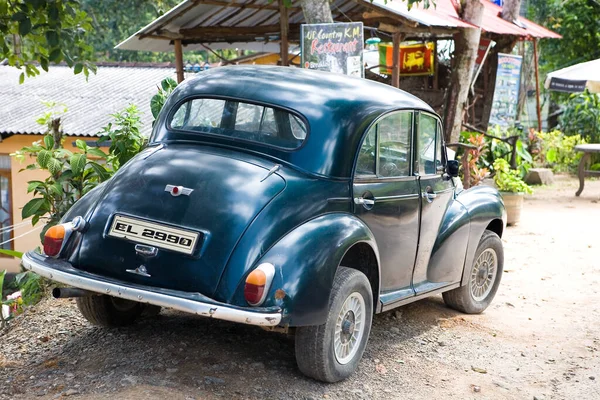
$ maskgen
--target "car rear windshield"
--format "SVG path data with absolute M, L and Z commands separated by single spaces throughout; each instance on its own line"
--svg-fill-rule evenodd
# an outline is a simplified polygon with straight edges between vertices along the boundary
M 303 120 L 291 113 L 280 109 L 233 100 L 202 98 L 195 98 L 182 103 L 172 115 L 169 122 L 170 129 L 212 134 L 256 142 L 288 149 L 295 149 L 301 146 L 307 135 L 307 128 Z

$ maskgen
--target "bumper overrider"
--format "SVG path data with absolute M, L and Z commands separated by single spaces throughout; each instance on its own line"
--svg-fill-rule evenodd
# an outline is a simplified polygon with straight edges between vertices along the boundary
M 125 284 L 120 281 L 113 280 L 76 269 L 67 261 L 59 260 L 33 252 L 28 252 L 22 256 L 22 264 L 27 269 L 51 280 L 89 291 L 134 301 L 178 310 L 207 317 L 258 326 L 276 326 L 282 321 L 282 310 L 278 307 L 240 307 L 218 302 L 199 293 L 192 293 L 133 284 Z

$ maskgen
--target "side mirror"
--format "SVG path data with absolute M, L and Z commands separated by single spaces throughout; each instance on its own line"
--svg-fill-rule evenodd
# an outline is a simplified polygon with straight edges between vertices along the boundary
M 456 160 L 450 160 L 448 161 L 447 162 L 446 172 L 452 177 L 458 177 L 459 173 L 459 162 Z

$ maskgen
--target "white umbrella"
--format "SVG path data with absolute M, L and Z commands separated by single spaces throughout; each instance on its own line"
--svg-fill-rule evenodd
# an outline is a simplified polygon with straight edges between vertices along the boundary
M 550 90 L 575 93 L 576 92 L 583 92 L 586 88 L 593 93 L 600 93 L 600 59 L 582 63 L 558 70 L 548 74 L 545 83 L 545 87 Z

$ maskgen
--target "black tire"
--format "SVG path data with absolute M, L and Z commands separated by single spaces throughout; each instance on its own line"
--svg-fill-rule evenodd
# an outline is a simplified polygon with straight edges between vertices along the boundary
M 95 325 L 107 327 L 116 327 L 130 325 L 141 315 L 146 305 L 136 302 L 105 295 L 91 295 L 93 296 L 79 297 L 76 300 L 78 308 L 83 316 L 91 323 Z
M 368 340 L 372 322 L 373 312 L 373 298 L 370 284 L 366 276 L 360 271 L 344 267 L 339 267 L 336 273 L 329 301 L 329 314 L 325 324 L 317 326 L 296 327 L 295 342 L 295 350 L 297 365 L 302 373 L 317 380 L 325 382 L 336 382 L 347 378 L 355 371 L 361 359 Z M 356 292 L 364 299 L 365 312 L 364 327 L 362 333 L 355 346 L 358 346 L 350 360 L 343 364 L 339 362 L 334 349 L 334 338 L 337 319 L 347 299 L 351 298 L 356 299 Z
M 471 279 L 471 272 L 469 272 L 466 285 L 460 287 L 447 292 L 443 293 L 444 302 L 450 307 L 467 314 L 475 314 L 482 313 L 491 303 L 497 291 L 502 278 L 504 257 L 502 242 L 498 235 L 492 231 L 486 230 L 482 236 L 475 254 L 473 265 L 469 267 L 472 271 L 480 256 L 485 252 L 491 254 L 486 250 L 490 249 L 494 252 L 497 260 L 496 273 L 493 283 L 491 283 L 491 290 L 482 299 L 476 299 L 471 286 L 475 284 Z

